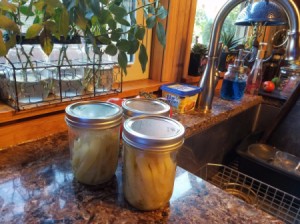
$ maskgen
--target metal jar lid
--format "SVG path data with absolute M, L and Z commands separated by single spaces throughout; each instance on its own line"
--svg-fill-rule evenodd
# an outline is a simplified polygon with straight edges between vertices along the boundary
M 114 127 L 120 124 L 122 120 L 122 108 L 117 105 L 108 102 L 96 101 L 83 101 L 81 102 L 77 102 L 67 106 L 65 110 L 66 114 L 65 119 L 67 124 L 74 127 L 81 128 L 104 129 Z
M 177 121 L 171 118 L 162 116 L 148 115 L 140 116 L 132 117 L 126 120 L 123 125 L 123 141 L 130 145 L 134 147 L 142 150 L 153 151 L 169 151 L 174 150 L 181 146 L 184 141 L 184 137 L 185 129 L 183 125 Z
M 137 116 L 142 115 L 154 115 L 169 116 L 170 110 L 170 106 L 167 104 L 161 101 L 153 99 L 135 98 L 131 98 L 133 99 L 128 99 L 124 101 L 123 100 L 122 106 L 124 114 L 129 117 Z

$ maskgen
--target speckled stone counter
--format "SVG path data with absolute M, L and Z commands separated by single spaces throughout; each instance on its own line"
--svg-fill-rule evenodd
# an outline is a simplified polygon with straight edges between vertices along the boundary
M 120 159 L 116 174 L 108 183 L 95 187 L 88 187 L 77 182 L 73 176 L 69 160 L 68 138 L 67 133 L 63 132 L 34 142 L 24 144 L 0 151 L 0 223 L 120 223 L 238 223 L 281 223 L 281 222 L 217 188 L 192 174 L 178 167 L 172 198 L 166 207 L 156 211 L 142 212 L 133 208 L 124 200 L 122 188 L 122 163 Z
M 202 131 L 225 120 L 230 118 L 248 109 L 261 103 L 262 101 L 262 96 L 254 96 L 246 94 L 241 100 L 231 101 L 227 101 L 222 99 L 218 96 L 214 97 L 213 103 L 212 105 L 212 109 L 210 113 L 203 113 L 200 111 L 192 111 L 188 113 L 184 114 L 174 114 L 174 118 L 181 122 L 186 128 L 186 138 L 197 132 Z

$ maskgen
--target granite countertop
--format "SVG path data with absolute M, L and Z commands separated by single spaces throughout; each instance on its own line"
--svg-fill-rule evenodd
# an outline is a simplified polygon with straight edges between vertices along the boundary
M 186 129 L 185 137 L 189 137 L 195 133 L 202 131 L 234 116 L 246 110 L 263 102 L 263 98 L 260 96 L 255 96 L 244 94 L 244 96 L 241 100 L 229 101 L 221 99 L 219 96 L 215 96 L 213 101 L 212 108 L 211 112 L 208 113 L 204 113 L 200 111 L 192 111 L 185 114 L 175 114 L 173 117 L 184 125 Z
M 124 200 L 122 188 L 122 161 L 120 160 L 115 176 L 107 183 L 96 187 L 92 187 L 80 184 L 74 178 L 72 173 L 69 159 L 68 136 L 65 131 L 46 138 L 16 146 L 0 151 L 0 223 L 131 223 L 250 223 L 282 223 L 269 215 L 247 204 L 233 196 L 228 194 L 214 186 L 179 167 L 177 169 L 174 191 L 170 202 L 166 207 L 159 210 L 148 212 L 142 212 L 133 208 Z

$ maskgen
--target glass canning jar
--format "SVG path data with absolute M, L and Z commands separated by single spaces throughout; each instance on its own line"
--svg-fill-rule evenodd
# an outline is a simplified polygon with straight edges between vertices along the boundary
M 162 116 L 155 116 L 150 115 L 146 116 L 138 116 L 129 118 L 124 122 L 123 137 L 124 160 L 123 175 L 123 184 L 125 199 L 134 207 L 141 210 L 154 210 L 164 207 L 169 201 L 172 195 L 176 171 L 176 155 L 184 141 L 184 134 L 185 130 L 182 124 L 171 118 Z
M 72 104 L 67 107 L 65 119 L 68 126 L 69 140 L 69 144 L 71 155 L 71 163 L 74 175 L 79 182 L 90 185 L 102 184 L 110 179 L 114 176 L 117 166 L 119 154 L 120 125 L 122 120 L 122 108 L 112 103 L 97 101 L 84 101 Z
M 131 117 L 142 115 L 152 115 L 169 116 L 170 114 L 170 106 L 167 104 L 159 100 L 154 99 L 136 98 L 131 98 L 133 99 L 128 99 L 123 101 L 122 104 L 124 119 Z
M 60 96 L 60 93 L 62 98 L 68 97 L 72 97 L 77 96 L 82 94 L 84 88 L 82 83 L 84 72 L 84 67 L 83 63 L 84 57 L 80 44 L 54 44 L 53 50 L 49 56 L 49 63 L 59 67 L 59 69 L 55 68 L 50 71 L 50 76 L 52 80 L 52 93 L 56 96 Z

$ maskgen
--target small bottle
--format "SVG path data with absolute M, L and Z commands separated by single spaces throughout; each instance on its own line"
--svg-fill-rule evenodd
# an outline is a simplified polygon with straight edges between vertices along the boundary
M 265 43 L 261 43 L 260 45 L 261 49 L 259 50 L 258 51 L 255 62 L 248 77 L 246 86 L 246 90 L 245 92 L 252 95 L 258 95 L 259 90 L 262 82 L 263 72 L 263 61 L 265 54 L 267 44 Z
M 229 100 L 239 100 L 243 97 L 246 85 L 247 77 L 247 67 L 243 65 L 245 64 L 243 59 L 244 55 L 244 51 L 241 49 L 239 53 L 238 59 L 235 60 L 234 64 L 230 64 L 227 71 L 224 76 L 224 80 L 223 80 L 220 94 L 222 99 Z

